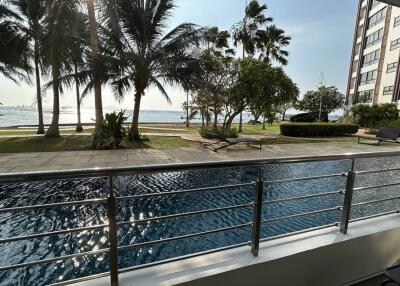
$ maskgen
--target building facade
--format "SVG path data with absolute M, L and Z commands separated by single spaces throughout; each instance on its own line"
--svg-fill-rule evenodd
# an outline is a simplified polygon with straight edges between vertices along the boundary
M 373 0 L 360 0 L 359 3 L 354 38 L 346 97 L 346 110 L 349 111 L 353 105 L 360 104 L 369 104 L 394 103 L 398 104 L 400 100 L 400 71 L 399 67 L 400 61 L 400 8 Z

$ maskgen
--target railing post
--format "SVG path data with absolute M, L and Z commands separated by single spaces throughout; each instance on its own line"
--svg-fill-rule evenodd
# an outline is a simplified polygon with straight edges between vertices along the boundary
M 340 231 L 345 234 L 347 234 L 349 221 L 350 219 L 353 194 L 353 193 L 355 182 L 356 173 L 354 171 L 354 158 L 352 164 L 352 169 L 348 172 L 347 177 L 346 190 L 344 198 L 343 208 L 341 222 L 340 227 Z
M 258 179 L 256 182 L 255 197 L 254 206 L 253 219 L 252 230 L 252 234 L 251 251 L 254 256 L 258 256 L 259 250 L 259 246 L 261 230 L 262 205 L 263 189 L 263 182 L 261 174 L 261 169 L 259 169 L 258 172 Z
M 109 195 L 107 199 L 108 201 L 108 210 L 109 232 L 110 262 L 110 266 L 111 286 L 118 286 L 118 240 L 117 235 L 116 212 L 116 201 L 113 188 L 113 178 L 111 175 L 109 178 Z

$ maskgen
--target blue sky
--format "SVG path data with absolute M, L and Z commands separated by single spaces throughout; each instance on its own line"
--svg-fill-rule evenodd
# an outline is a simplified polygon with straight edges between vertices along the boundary
M 259 1 L 268 5 L 267 15 L 274 18 L 274 23 L 285 31 L 293 38 L 288 50 L 290 51 L 289 64 L 286 68 L 287 72 L 298 85 L 303 93 L 308 90 L 313 89 L 319 84 L 321 71 L 325 76 L 325 84 L 337 86 L 341 91 L 345 92 L 348 74 L 357 5 L 357 0 L 263 0 Z M 170 23 L 171 27 L 183 22 L 192 22 L 204 26 L 217 26 L 223 29 L 230 29 L 233 24 L 239 21 L 243 17 L 245 0 L 177 0 L 177 5 Z M 35 92 L 34 87 L 23 84 L 18 86 L 6 79 L 0 77 L 0 102 L 6 105 L 33 105 Z M 153 110 L 179 110 L 186 97 L 179 87 L 169 87 L 168 90 L 173 103 L 169 105 L 156 90 L 150 89 L 142 102 L 142 109 Z M 66 91 L 61 100 L 62 106 L 75 106 L 75 100 L 72 92 Z M 119 106 L 114 100 L 111 91 L 106 88 L 103 93 L 105 106 Z M 133 102 L 133 96 L 128 95 L 122 104 L 123 108 L 132 108 Z M 44 100 L 44 106 L 51 106 L 51 92 L 48 92 Z M 91 96 L 84 100 L 84 106 L 91 107 L 94 101 Z

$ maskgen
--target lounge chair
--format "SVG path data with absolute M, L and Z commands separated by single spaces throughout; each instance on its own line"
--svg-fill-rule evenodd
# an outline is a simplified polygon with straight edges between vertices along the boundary
M 261 150 L 263 141 L 262 139 L 249 138 L 245 138 L 244 137 L 240 138 L 228 138 L 222 139 L 219 141 L 215 143 L 208 144 L 204 144 L 205 148 L 212 151 L 217 152 L 222 149 L 223 149 L 239 144 L 246 144 L 247 146 Z M 215 148 L 212 146 L 217 145 L 223 143 L 225 144 L 223 145 Z
M 381 142 L 396 143 L 400 144 L 400 141 L 398 140 L 400 136 L 400 128 L 396 127 L 383 127 L 379 129 L 379 131 L 375 137 L 371 136 L 358 136 L 358 143 L 361 144 L 368 144 L 366 143 L 361 143 L 361 139 L 373 140 L 377 141 L 377 145 L 379 146 Z

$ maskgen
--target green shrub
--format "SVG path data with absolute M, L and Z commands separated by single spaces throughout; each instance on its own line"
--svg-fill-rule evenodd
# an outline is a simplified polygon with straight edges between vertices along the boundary
M 355 120 L 353 116 L 344 116 L 340 118 L 337 122 L 339 124 L 356 124 Z
M 105 115 L 105 119 L 102 124 L 101 128 L 98 129 L 93 135 L 93 142 L 92 144 L 95 149 L 100 150 L 115 149 L 121 147 L 121 143 L 122 143 L 126 136 L 126 130 L 123 126 L 124 122 L 126 118 L 123 111 L 119 112 L 118 115 L 115 111 L 112 113 Z
M 368 105 L 357 105 L 352 108 L 352 112 L 356 123 L 363 127 L 374 129 L 378 129 L 381 127 L 386 126 L 385 124 L 386 122 L 395 121 L 399 119 L 399 111 L 396 104 L 391 104 L 382 104 L 370 106 Z
M 349 124 L 327 123 L 285 123 L 280 126 L 281 134 L 285 136 L 298 137 L 322 137 L 343 136 L 350 135 L 354 134 L 358 132 L 359 126 L 354 124 Z
M 216 127 L 218 128 L 212 127 L 204 127 L 200 128 L 199 133 L 202 138 L 211 139 L 218 139 L 233 138 L 237 138 L 238 136 L 238 132 L 236 128 L 230 128 Z

